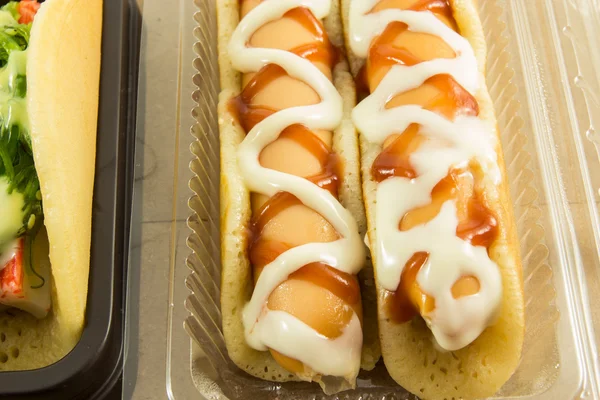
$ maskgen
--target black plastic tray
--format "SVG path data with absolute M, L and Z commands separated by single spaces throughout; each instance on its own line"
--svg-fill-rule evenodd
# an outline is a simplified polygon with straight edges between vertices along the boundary
M 130 71 L 131 55 L 136 51 L 131 28 L 132 16 L 136 14 L 127 0 L 104 0 L 100 94 L 95 185 L 94 190 L 90 274 L 85 328 L 78 344 L 66 357 L 48 367 L 29 371 L 0 372 L 0 397 L 14 399 L 89 399 L 100 398 L 112 389 L 121 376 L 123 348 L 123 318 L 124 278 L 127 256 L 131 202 L 134 132 L 131 122 L 134 118 L 130 112 L 134 99 L 135 71 Z

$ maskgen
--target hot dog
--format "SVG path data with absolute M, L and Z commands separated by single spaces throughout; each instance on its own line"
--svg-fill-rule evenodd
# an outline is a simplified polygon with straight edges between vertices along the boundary
M 365 251 L 360 232 L 365 225 L 360 189 L 357 135 L 348 116 L 355 100 L 351 75 L 336 45 L 343 45 L 338 3 L 328 1 L 230 1 L 218 2 L 219 58 L 222 91 L 219 103 L 221 150 L 222 311 L 224 336 L 230 357 L 238 366 L 254 376 L 275 381 L 299 380 L 318 381 L 323 387 L 326 375 L 344 383 L 325 389 L 332 391 L 354 386 L 360 366 L 371 369 L 378 358 L 376 341 L 363 344 L 363 329 L 368 332 L 376 327 L 364 324 L 360 282 L 356 275 L 365 263 Z
M 484 75 L 486 52 L 481 24 L 472 0 L 343 0 L 342 4 L 346 43 L 353 72 L 362 86 L 366 96 L 353 111 L 353 120 L 361 135 L 363 190 L 368 219 L 368 241 L 374 261 L 378 298 L 378 314 L 383 358 L 390 375 L 403 387 L 423 398 L 479 398 L 493 395 L 512 374 L 519 362 L 524 330 L 523 286 L 515 225 L 492 103 L 487 92 Z

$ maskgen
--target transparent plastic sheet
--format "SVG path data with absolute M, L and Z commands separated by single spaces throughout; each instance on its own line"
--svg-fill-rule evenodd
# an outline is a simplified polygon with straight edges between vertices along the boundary
M 193 17 L 198 8 L 192 1 L 166 0 L 147 0 L 141 5 L 143 18 L 141 32 L 135 171 L 127 294 L 123 387 L 123 399 L 149 399 L 164 398 L 167 393 L 170 398 L 185 399 L 200 398 L 191 378 L 190 369 L 190 338 L 183 328 L 183 321 L 190 314 L 183 305 L 190 291 L 185 287 L 185 277 L 190 273 L 184 261 L 190 252 L 186 242 L 190 232 L 186 221 L 190 214 L 188 200 L 192 194 L 188 184 L 193 175 L 188 165 L 194 156 L 190 153 L 191 129 L 195 122 L 191 112 L 195 104 L 191 96 L 196 87 L 192 79 L 196 71 L 193 64 L 196 22 Z
M 520 397 L 542 399 L 599 398 L 597 346 L 600 310 L 592 306 L 600 293 L 599 275 L 600 219 L 598 214 L 600 179 L 600 120 L 600 51 L 593 40 L 599 36 L 599 3 L 593 0 L 479 0 L 482 20 L 488 43 L 488 86 L 495 104 L 508 171 L 522 251 L 526 295 L 527 329 L 522 361 L 516 373 L 497 395 L 501 398 Z M 275 384 L 250 378 L 235 368 L 229 360 L 220 334 L 218 211 L 218 145 L 215 106 L 218 91 L 214 0 L 172 2 L 177 12 L 165 13 L 165 2 L 145 0 L 138 113 L 137 170 L 128 304 L 128 344 L 124 391 L 126 398 L 153 398 L 166 391 L 171 398 L 325 398 L 316 385 L 299 383 Z M 399 399 L 412 398 L 391 381 L 381 366 L 360 379 L 358 391 L 341 394 L 339 398 Z

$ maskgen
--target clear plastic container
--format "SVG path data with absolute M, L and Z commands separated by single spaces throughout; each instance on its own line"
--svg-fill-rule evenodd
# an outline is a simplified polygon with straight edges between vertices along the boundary
M 496 107 L 521 244 L 524 271 L 527 325 L 522 360 L 517 372 L 498 394 L 498 398 L 565 399 L 600 399 L 600 364 L 597 348 L 600 332 L 600 224 L 600 49 L 595 42 L 600 35 L 600 4 L 595 0 L 479 0 L 480 13 L 488 43 L 488 86 Z M 215 108 L 218 90 L 215 0 L 173 1 L 144 0 L 139 83 L 136 173 L 128 287 L 124 398 L 151 399 L 167 396 L 174 399 L 326 398 L 315 384 L 277 384 L 256 380 L 241 373 L 228 360 L 220 332 L 219 290 L 218 133 Z M 390 380 L 383 367 L 360 378 L 358 390 L 338 396 L 345 399 L 401 399 L 413 398 Z

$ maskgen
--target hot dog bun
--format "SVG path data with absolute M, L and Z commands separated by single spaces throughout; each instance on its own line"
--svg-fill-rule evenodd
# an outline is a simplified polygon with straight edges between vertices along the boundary
M 242 81 L 240 72 L 233 68 L 228 50 L 229 41 L 239 21 L 240 10 L 238 0 L 227 0 L 218 3 L 219 58 L 221 89 L 218 112 L 219 116 L 221 156 L 221 246 L 222 268 L 221 301 L 224 335 L 229 355 L 239 367 L 254 376 L 271 381 L 302 380 L 280 366 L 268 351 L 256 351 L 246 343 L 242 318 L 242 311 L 252 296 L 253 288 L 252 268 L 248 256 L 248 238 L 247 231 L 252 215 L 250 193 L 240 173 L 237 157 L 237 150 L 246 133 L 231 110 L 230 103 L 242 91 Z M 339 192 L 341 202 L 352 214 L 357 222 L 360 232 L 366 232 L 366 222 L 361 194 L 357 135 L 349 116 L 355 103 L 353 80 L 342 57 L 333 69 L 333 82 L 343 99 L 343 121 L 334 132 L 332 150 L 342 158 L 344 167 Z M 379 346 L 373 312 L 366 312 L 370 307 L 375 308 L 374 291 L 369 297 L 369 286 L 364 284 L 367 279 L 361 279 L 364 309 L 362 367 L 366 369 L 372 369 L 379 357 Z M 334 1 L 328 17 L 323 22 L 330 40 L 335 46 L 344 46 L 338 2 Z M 368 271 L 363 270 L 361 276 L 368 275 Z
M 518 242 L 499 136 L 496 128 L 495 150 L 501 176 L 500 183 L 496 186 L 487 181 L 485 189 L 488 205 L 493 211 L 498 221 L 498 235 L 489 249 L 489 255 L 499 268 L 503 288 L 497 320 L 469 345 L 457 351 L 440 351 L 423 319 L 419 317 L 405 323 L 392 322 L 384 303 L 386 291 L 378 282 L 378 317 L 383 358 L 388 371 L 395 381 L 408 390 L 424 399 L 481 398 L 493 395 L 511 376 L 519 362 L 524 333 L 524 316 L 523 287 Z M 473 94 L 479 105 L 479 117 L 491 125 L 496 126 L 493 106 L 485 85 L 486 46 L 480 21 L 473 0 L 450 0 L 453 15 L 462 36 L 467 39 L 474 51 L 479 71 L 479 90 Z M 378 184 L 372 176 L 372 164 L 383 149 L 380 145 L 371 143 L 361 134 L 361 155 L 364 196 L 369 228 L 369 243 L 378 243 L 375 209 L 376 192 Z M 351 0 L 342 0 L 342 11 L 348 55 L 352 72 L 356 77 L 366 60 L 351 51 L 349 13 Z M 376 253 L 372 251 L 376 277 L 379 271 Z

